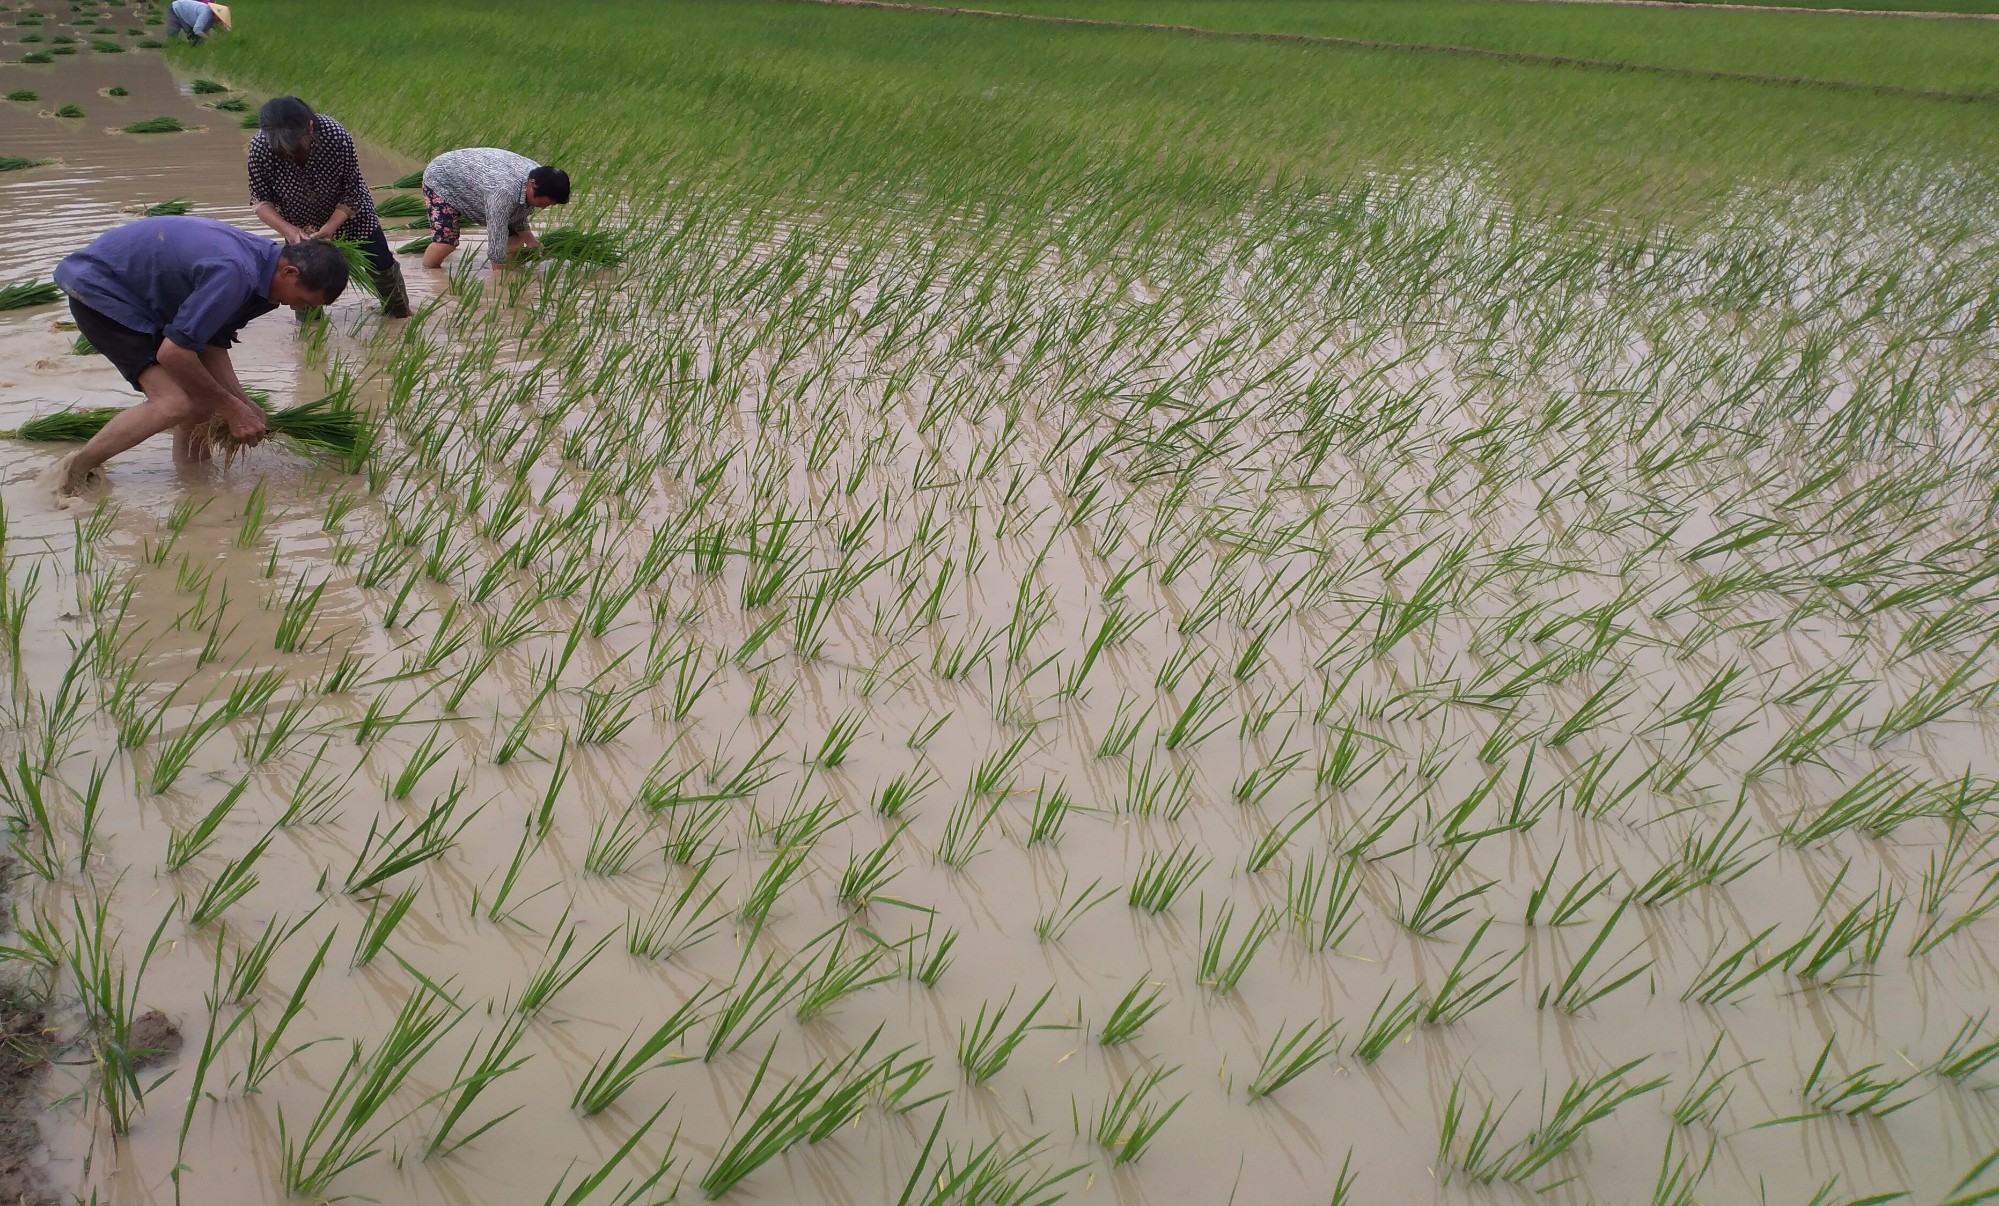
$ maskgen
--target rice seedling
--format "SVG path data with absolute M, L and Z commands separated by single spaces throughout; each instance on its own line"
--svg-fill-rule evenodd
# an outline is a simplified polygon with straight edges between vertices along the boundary
M 187 914 L 188 923 L 196 929 L 204 928 L 218 920 L 226 910 L 256 888 L 260 882 L 253 869 L 258 859 L 268 849 L 273 833 L 267 833 L 242 856 L 229 862 L 210 881 Z
M 793 1001 L 810 971 L 808 967 L 792 968 L 789 963 L 777 965 L 772 957 L 766 957 L 746 981 L 741 978 L 742 964 L 737 967 L 737 979 L 710 1018 L 711 1023 L 703 1054 L 704 1061 L 711 1062 L 721 1055 L 735 1052 Z
M 570 1105 L 587 1116 L 598 1114 L 616 1102 L 645 1072 L 694 1060 L 697 1056 L 668 1054 L 668 1049 L 678 1043 L 702 1018 L 702 1011 L 712 999 L 712 994 L 698 993 L 682 1002 L 664 1021 L 641 1040 L 638 1029 L 614 1050 L 599 1058 L 578 1086 Z
M 1426 1005 L 1419 998 L 1418 990 L 1412 990 L 1395 999 L 1395 986 L 1390 986 L 1381 997 L 1351 1050 L 1365 1062 L 1373 1063 L 1426 1015 Z
M 1257 1073 L 1248 1087 L 1248 1096 L 1253 1100 L 1269 1095 L 1332 1058 L 1337 1050 L 1335 1027 L 1331 1022 L 1314 1023 L 1307 1021 L 1286 1037 L 1284 1027 L 1280 1026 L 1265 1050 Z
M 7 100 L 15 102 L 30 103 L 41 100 L 39 94 L 31 89 L 15 89 L 9 91 L 6 96 Z
M 342 885 L 346 893 L 353 896 L 437 858 L 455 846 L 459 835 L 478 816 L 479 808 L 462 817 L 455 815 L 464 793 L 463 785 L 455 779 L 452 788 L 432 802 L 419 820 L 399 819 L 382 828 L 379 817 L 371 821 L 369 831 Z
M 1999 1059 L 1999 1039 L 1988 1038 L 1983 1031 L 1990 1012 L 1966 1020 L 1939 1057 L 1924 1069 L 1934 1075 L 1961 1082 Z
M 1098 1032 L 1098 1043 L 1104 1046 L 1115 1046 L 1131 1041 L 1141 1032 L 1146 1024 L 1166 1007 L 1160 1000 L 1166 985 L 1142 977 L 1120 1000 Z
M 219 828 L 240 801 L 250 785 L 250 778 L 242 778 L 226 792 L 186 830 L 175 829 L 169 836 L 166 864 L 169 871 L 178 872 L 208 848 L 215 840 Z
M 1197 981 L 1219 993 L 1232 992 L 1263 945 L 1278 926 L 1279 918 L 1267 910 L 1260 908 L 1231 953 L 1226 952 L 1234 916 L 1234 902 L 1225 902 L 1215 912 L 1211 924 L 1207 919 L 1204 901 L 1202 913 L 1202 946 L 1197 975 Z
M 1182 844 L 1163 854 L 1150 854 L 1146 856 L 1127 896 L 1129 905 L 1155 915 L 1164 913 L 1209 866 L 1211 861 L 1199 856 L 1197 849 L 1190 844 Z
M 137 966 L 129 971 L 116 950 L 117 937 L 110 932 L 109 902 L 101 896 L 93 899 L 87 912 L 82 898 L 71 901 L 75 927 L 65 960 L 75 982 L 98 1075 L 98 1098 L 114 1135 L 126 1135 L 143 1105 L 147 1088 L 139 1077 L 140 1066 L 160 1050 L 147 1046 L 138 1027 L 141 986 L 171 914 L 163 914 L 141 952 Z
M 1571 965 L 1559 982 L 1544 987 L 1538 1001 L 1540 1008 L 1554 1007 L 1566 1013 L 1573 1014 L 1638 978 L 1653 967 L 1652 959 L 1630 966 L 1633 959 L 1644 948 L 1641 941 L 1622 956 L 1611 960 L 1609 966 L 1599 967 L 1596 961 L 1624 913 L 1627 904 L 1621 901 L 1586 949 Z
M 1404 928 L 1421 937 L 1434 937 L 1442 930 L 1469 915 L 1471 903 L 1495 886 L 1495 881 L 1485 881 L 1463 891 L 1452 891 L 1451 882 L 1459 878 L 1473 850 L 1472 845 L 1456 845 L 1439 852 L 1428 878 L 1412 902 L 1403 899 L 1398 883 L 1398 917 Z
M 908 948 L 903 965 L 907 978 L 933 988 L 954 961 L 953 952 L 958 936 L 956 931 L 948 928 L 940 932 L 935 929 L 934 916 L 921 935 L 913 935 L 907 944 Z M 919 937 L 922 942 L 921 950 L 917 951 L 916 942 Z
M 209 78 L 197 78 L 190 83 L 189 90 L 194 95 L 218 95 L 235 91 L 227 85 Z
M 376 204 L 377 214 L 383 218 L 411 218 L 425 216 L 426 208 L 421 197 L 405 193 L 379 200 Z
M 288 1127 L 282 1108 L 278 1111 L 279 1143 L 282 1149 L 279 1176 L 287 1192 L 304 1196 L 322 1193 L 336 1177 L 380 1153 L 387 1136 L 406 1115 L 384 1116 L 392 1099 L 420 1062 L 450 1031 L 464 1015 L 431 989 L 420 987 L 405 1002 L 379 1043 L 371 1051 L 355 1042 L 342 1069 L 327 1090 L 325 1100 L 309 1122 L 296 1131 Z
M 338 393 L 266 414 L 270 433 L 285 437 L 288 445 L 310 458 L 353 469 L 366 460 L 373 438 L 365 420 L 348 403 L 344 393 Z M 119 411 L 120 407 L 64 411 L 37 419 L 4 436 L 32 442 L 84 442 L 96 434 Z M 11 297 L 6 290 L 0 290 L 0 309 L 48 303 L 60 295 L 53 285 L 8 286 L 25 290 Z
M 1116 895 L 1119 888 L 1115 885 L 1098 892 L 1102 878 L 1094 879 L 1072 899 L 1068 894 L 1068 879 L 1065 873 L 1062 885 L 1048 909 L 1034 921 L 1034 932 L 1041 943 L 1060 942 L 1067 934 L 1091 909 Z
M 1524 948 L 1507 955 L 1495 953 L 1473 962 L 1481 940 L 1492 923 L 1488 917 L 1467 941 L 1441 983 L 1426 999 L 1421 1010 L 1421 1022 L 1426 1025 L 1449 1025 L 1461 1020 L 1477 1009 L 1499 997 L 1518 981 L 1503 978 L 1527 954 Z M 1499 965 L 1491 971 L 1485 970 L 1496 961 Z
M 817 940 L 826 944 L 826 956 L 816 972 L 809 973 L 796 998 L 795 1015 L 800 1021 L 808 1021 L 825 1013 L 845 997 L 894 978 L 893 972 L 880 970 L 887 957 L 887 951 L 878 944 L 867 947 L 851 958 L 845 956 L 844 945 L 847 927 L 842 924 Z
M 851 855 L 836 892 L 836 900 L 845 907 L 856 912 L 864 911 L 877 901 L 902 907 L 915 908 L 907 902 L 883 895 L 886 888 L 902 872 L 895 862 L 895 844 L 909 824 L 905 822 L 896 828 L 880 846 L 865 854 L 857 853 Z
M 758 876 L 737 911 L 738 917 L 749 926 L 752 938 L 759 935 L 788 888 L 802 877 L 809 848 L 782 851 Z
M 874 1041 L 873 1036 L 838 1061 L 821 1060 L 802 1074 L 783 1083 L 753 1116 L 749 1112 L 762 1086 L 776 1044 L 766 1051 L 727 1139 L 699 1183 L 704 1195 L 711 1200 L 724 1194 L 756 1170 L 802 1140 L 816 1140 L 848 1118 L 856 1100 L 864 1101 L 867 1088 L 879 1075 L 882 1064 L 865 1065 Z
M 563 933 L 563 924 L 567 919 L 566 911 L 563 920 L 558 922 L 547 943 L 542 964 L 514 998 L 511 1010 L 523 1016 L 533 1016 L 556 995 L 582 975 L 617 935 L 615 931 L 577 954 L 573 961 L 567 962 L 577 939 L 577 926 L 571 925 Z
M 1682 1093 L 1669 1112 L 1676 1124 L 1685 1127 L 1700 1125 L 1714 1126 L 1733 1095 L 1734 1088 L 1729 1081 L 1758 1061 L 1746 1061 L 1731 1068 L 1713 1071 L 1725 1035 L 1718 1035 Z
M 1883 1065 L 1876 1062 L 1839 1077 L 1828 1066 L 1836 1038 L 1828 1038 L 1799 1092 L 1800 1097 L 1810 1109 L 1806 1112 L 1782 1117 L 1757 1124 L 1757 1129 L 1826 1117 L 1887 1117 L 1918 1101 L 1923 1093 L 1908 1091 L 1918 1078 L 1919 1071 L 1903 1076 L 1882 1076 Z
M 379 895 L 369 902 L 369 914 L 364 922 L 350 962 L 352 966 L 366 966 L 382 951 L 398 924 L 414 903 L 422 884 L 413 884 L 402 893 L 384 903 L 384 898 Z
M 615 233 L 607 231 L 585 231 L 567 227 L 553 229 L 541 235 L 533 258 L 575 262 L 597 267 L 614 267 L 624 262 L 625 256 L 620 239 Z
M 958 1062 L 973 1083 L 983 1084 L 1001 1071 L 1027 1036 L 1035 1031 L 1063 1028 L 1052 1024 L 1037 1025 L 1035 1020 L 1053 992 L 1051 987 L 1009 1025 L 1005 1015 L 1014 1002 L 1013 991 L 994 1009 L 989 1002 L 983 1002 L 976 1017 L 969 1025 L 961 1022 L 958 1029 Z
M 1268 830 L 1245 858 L 1244 870 L 1252 874 L 1264 870 L 1282 851 L 1292 836 L 1321 813 L 1325 807 L 1325 802 L 1321 801 L 1302 806 L 1293 813 L 1295 820 L 1289 817 Z
M 1111 1155 L 1114 1166 L 1128 1164 L 1141 1159 L 1152 1142 L 1186 1099 L 1184 1095 L 1169 1103 L 1162 1101 L 1161 1086 L 1179 1067 L 1134 1072 L 1113 1096 L 1101 1106 L 1089 1130 L 1091 1138 Z
M 517 1015 L 502 1019 L 490 1040 L 483 1033 L 467 1046 L 448 1088 L 431 1099 L 443 1101 L 440 1116 L 424 1148 L 424 1158 L 448 1156 L 520 1111 L 521 1107 L 511 1108 L 461 1135 L 453 1135 L 456 1128 L 484 1092 L 498 1080 L 525 1065 L 532 1055 L 514 1056 L 527 1031 L 531 1020 Z M 476 1064 L 472 1063 L 475 1052 L 480 1056 Z
M 123 127 L 123 132 L 130 134 L 154 134 L 182 132 L 190 128 L 179 119 L 171 116 L 158 116 L 130 123 Z
M 982 851 L 985 836 L 1000 808 L 1003 799 L 982 800 L 976 792 L 969 792 L 950 812 L 941 840 L 932 853 L 936 861 L 952 868 L 962 870 Z
M 349 282 L 365 296 L 380 300 L 374 282 L 375 278 L 372 262 L 362 245 L 350 239 L 336 236 L 327 241 L 341 252 L 349 267 Z M 241 111 L 249 109 L 246 102 L 225 101 L 213 106 L 219 111 Z
M 51 282 L 17 282 L 0 288 L 0 311 L 44 305 L 57 301 L 61 296 L 60 290 Z M 35 166 L 31 163 L 17 163 L 16 167 Z
M 1336 949 L 1352 932 L 1361 919 L 1358 907 L 1361 884 L 1361 865 L 1349 859 L 1335 858 L 1321 865 L 1309 854 L 1304 861 L 1287 870 L 1285 915 L 1317 950 Z

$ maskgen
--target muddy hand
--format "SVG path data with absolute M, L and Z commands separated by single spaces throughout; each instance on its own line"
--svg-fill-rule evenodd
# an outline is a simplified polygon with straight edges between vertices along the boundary
M 252 404 L 239 401 L 237 405 L 230 408 L 226 421 L 232 439 L 241 444 L 254 445 L 260 442 L 268 432 L 267 416 L 260 408 Z

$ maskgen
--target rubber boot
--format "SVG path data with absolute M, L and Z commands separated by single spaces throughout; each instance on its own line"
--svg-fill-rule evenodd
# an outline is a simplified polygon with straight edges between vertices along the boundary
M 377 271 L 374 276 L 377 292 L 382 300 L 382 314 L 391 319 L 409 318 L 411 314 L 406 284 L 399 264 L 392 262 L 383 270 Z

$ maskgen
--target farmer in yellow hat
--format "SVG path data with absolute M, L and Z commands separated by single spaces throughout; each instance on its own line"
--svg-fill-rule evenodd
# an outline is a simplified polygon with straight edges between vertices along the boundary
M 166 35 L 168 39 L 185 32 L 191 44 L 199 44 L 207 35 L 212 25 L 219 22 L 225 30 L 233 28 L 229 6 L 204 0 L 172 0 L 167 13 Z

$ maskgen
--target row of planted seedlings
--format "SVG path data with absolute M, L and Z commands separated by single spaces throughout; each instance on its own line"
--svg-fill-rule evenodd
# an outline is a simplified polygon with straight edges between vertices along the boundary
M 1133 230 L 1116 197 L 1043 226 L 842 211 L 766 220 L 722 189 L 686 190 L 628 232 L 631 271 L 514 277 L 509 307 L 464 272 L 421 321 L 376 340 L 383 446 L 360 476 L 137 517 L 106 509 L 79 522 L 72 553 L 9 558 L 8 632 L 89 618 L 73 656 L 13 641 L 21 753 L 6 782 L 25 869 L 18 958 L 84 1009 L 90 1118 L 133 1152 L 120 1176 L 229 1184 L 201 1147 L 276 1129 L 278 1160 L 255 1175 L 290 1192 L 607 1201 L 818 1177 L 904 1201 L 1036 1200 L 1227 1183 L 1235 1170 L 1157 1138 L 1181 1128 L 1259 1164 L 1309 1133 L 1291 1190 L 1398 1193 L 1426 1178 L 1682 1201 L 1776 1166 L 1808 1195 L 1830 1174 L 1783 1158 L 1785 1142 L 1841 1152 L 1855 1117 L 1934 1159 L 1938 1191 L 1992 1146 L 1982 1085 L 1995 1054 L 1977 939 L 1995 905 L 1991 774 L 1978 735 L 1991 698 L 1985 345 L 1918 344 L 1980 303 L 1894 291 L 1924 232 L 1869 259 L 1802 233 L 1774 272 L 1746 230 L 1676 238 L 1513 221 L 1471 188 L 1433 182 L 1308 205 L 1272 196 L 1221 228 Z M 169 978 L 190 1039 L 169 1081 L 140 1070 L 131 1020 Z M 1635 1172 L 1596 1158 L 1595 1133 L 1658 1155 Z

